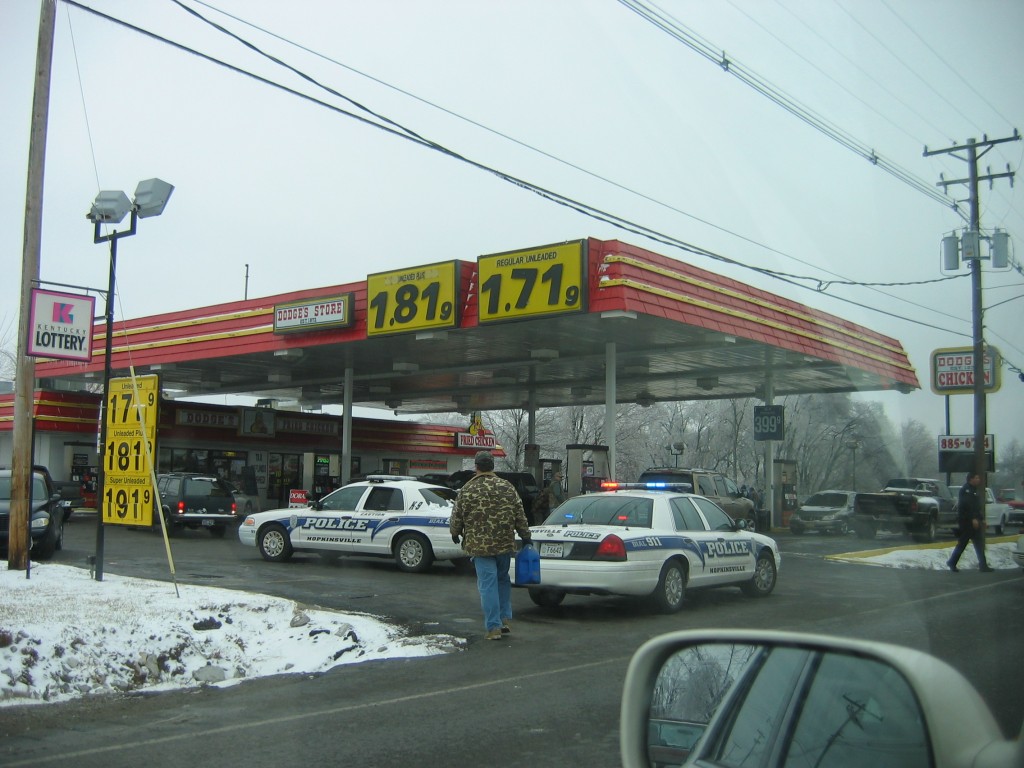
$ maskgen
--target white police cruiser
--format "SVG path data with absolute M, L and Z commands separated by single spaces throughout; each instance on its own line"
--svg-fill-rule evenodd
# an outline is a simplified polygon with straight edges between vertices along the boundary
M 659 482 L 629 484 L 602 482 L 603 492 L 572 497 L 556 508 L 542 525 L 531 527 L 533 543 L 540 553 L 541 584 L 529 587 L 530 598 L 539 606 L 558 606 L 567 594 L 647 596 L 657 611 L 670 614 L 682 608 L 686 588 L 737 586 L 748 596 L 765 597 L 774 590 L 780 565 L 780 553 L 774 540 L 748 529 L 746 520 L 735 521 L 709 499 L 688 492 L 690 485 Z
M 413 477 L 393 475 L 370 475 L 363 481 L 351 483 L 304 507 L 277 509 L 248 515 L 239 527 L 238 534 L 242 544 L 257 547 L 265 560 L 277 562 L 288 560 L 295 551 L 316 551 L 330 560 L 342 555 L 375 555 L 394 558 L 399 568 L 410 573 L 426 571 L 435 560 L 458 560 L 468 557 L 458 544 L 453 543 L 448 527 L 456 490 L 417 481 Z

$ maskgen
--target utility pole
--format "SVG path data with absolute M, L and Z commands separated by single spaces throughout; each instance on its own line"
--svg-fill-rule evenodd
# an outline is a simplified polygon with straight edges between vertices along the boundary
M 999 139 L 989 139 L 985 135 L 980 143 L 972 137 L 964 144 L 938 150 L 924 149 L 924 157 L 940 154 L 949 154 L 967 162 L 969 171 L 967 179 L 942 180 L 936 184 L 946 189 L 953 184 L 967 184 L 969 193 L 970 217 L 964 243 L 972 243 L 969 248 L 961 248 L 962 257 L 970 260 L 972 283 L 973 373 L 974 423 L 974 470 L 982 479 L 980 498 L 984 506 L 984 488 L 987 483 L 987 466 L 985 446 L 985 436 L 987 432 L 987 412 L 984 373 L 985 368 L 984 359 L 985 350 L 983 330 L 980 239 L 980 205 L 978 191 L 978 182 L 984 180 L 991 182 L 999 178 L 1009 178 L 1012 186 L 1014 172 L 988 173 L 979 177 L 977 161 L 995 145 L 1007 142 L 1020 140 L 1020 133 L 1015 129 L 1013 136 Z
M 19 325 L 14 405 L 14 426 L 12 440 L 12 486 L 8 544 L 8 569 L 28 571 L 30 501 L 32 481 L 33 427 L 33 405 L 35 382 L 34 358 L 27 356 L 30 322 L 31 291 L 34 283 L 38 282 L 41 244 L 43 187 L 51 69 L 55 22 L 55 0 L 42 0 L 39 26 L 26 191 Z

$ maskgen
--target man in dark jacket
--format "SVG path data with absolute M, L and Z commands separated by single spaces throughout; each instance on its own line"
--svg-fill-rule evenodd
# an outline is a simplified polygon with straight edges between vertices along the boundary
M 511 583 L 509 575 L 510 561 L 515 549 L 515 533 L 518 532 L 524 543 L 532 541 L 529 527 L 519 495 L 512 484 L 494 474 L 494 461 L 490 452 L 480 451 L 475 456 L 476 473 L 459 491 L 450 520 L 450 532 L 454 542 L 462 544 L 464 551 L 472 557 L 477 576 L 478 589 L 484 614 L 486 640 L 498 640 L 511 631 Z
M 957 564 L 968 542 L 972 540 L 981 572 L 990 572 L 994 570 L 987 565 L 984 537 L 986 524 L 981 498 L 978 493 L 977 488 L 981 480 L 980 475 L 973 471 L 968 473 L 966 481 L 959 491 L 958 502 L 958 516 L 959 536 L 958 541 L 947 564 L 951 571 L 958 572 Z

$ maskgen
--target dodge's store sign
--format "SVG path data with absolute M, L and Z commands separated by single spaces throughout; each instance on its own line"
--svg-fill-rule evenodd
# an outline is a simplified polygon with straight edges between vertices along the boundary
M 933 351 L 931 358 L 932 388 L 933 392 L 943 395 L 960 394 L 968 394 L 974 392 L 974 360 L 973 347 L 941 349 Z M 984 389 L 988 394 L 999 390 L 1001 383 L 999 372 L 1001 359 L 998 350 L 989 344 L 985 354 L 983 369 L 984 379 Z

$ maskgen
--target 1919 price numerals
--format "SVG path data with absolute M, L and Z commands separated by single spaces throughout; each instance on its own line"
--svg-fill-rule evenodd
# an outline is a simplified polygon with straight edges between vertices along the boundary
M 153 496 L 149 489 L 130 489 L 119 488 L 115 490 L 109 487 L 105 493 L 105 507 L 114 516 L 121 520 L 126 520 L 130 516 L 132 520 L 144 520 L 144 511 L 150 508 L 153 502 Z
M 438 321 L 447 322 L 453 318 L 454 307 L 451 301 L 441 301 L 441 284 L 435 281 L 428 284 L 421 290 L 416 284 L 403 284 L 394 294 L 394 307 L 391 306 L 389 291 L 380 291 L 368 302 L 372 317 L 372 328 L 379 330 L 386 326 L 427 325 Z
M 497 315 L 502 309 L 505 313 L 530 307 L 536 290 L 546 308 L 555 307 L 565 307 L 569 308 L 577 306 L 580 299 L 580 287 L 576 285 L 563 286 L 564 264 L 553 264 L 541 273 L 537 268 L 513 268 L 509 274 L 510 279 L 518 284 L 518 294 L 514 285 L 509 288 L 515 296 L 515 302 L 507 301 L 502 308 L 503 275 L 499 273 L 494 274 L 481 284 L 481 295 L 487 297 L 485 310 L 487 315 Z

